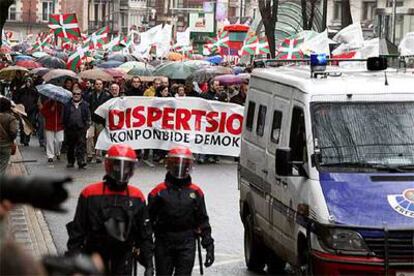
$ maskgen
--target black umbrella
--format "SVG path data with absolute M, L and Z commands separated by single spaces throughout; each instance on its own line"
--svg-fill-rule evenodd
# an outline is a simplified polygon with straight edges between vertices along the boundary
M 60 69 L 65 69 L 66 67 L 66 63 L 61 59 L 56 57 L 48 56 L 43 56 L 36 61 L 41 64 L 45 67 L 47 68 Z

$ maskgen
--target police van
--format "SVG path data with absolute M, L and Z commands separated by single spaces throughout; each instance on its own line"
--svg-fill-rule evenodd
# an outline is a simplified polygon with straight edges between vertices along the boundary
M 330 65 L 319 72 L 309 70 L 309 66 L 283 66 L 278 68 L 267 68 L 255 69 L 252 74 L 246 104 L 238 172 L 240 196 L 240 213 L 245 232 L 244 236 L 245 260 L 249 270 L 260 271 L 267 267 L 268 272 L 276 274 L 283 271 L 287 262 L 300 274 L 331 275 L 414 275 L 414 73 L 388 69 L 384 70 L 342 70 Z

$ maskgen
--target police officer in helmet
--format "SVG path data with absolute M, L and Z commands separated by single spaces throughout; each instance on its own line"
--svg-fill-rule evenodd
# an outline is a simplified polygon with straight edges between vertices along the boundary
M 207 251 L 205 264 L 206 268 L 214 263 L 214 241 L 211 235 L 211 230 L 205 204 L 204 195 L 201 189 L 193 183 L 190 174 L 193 163 L 193 157 L 191 151 L 187 148 L 181 147 L 177 147 L 170 150 L 167 156 L 166 161 L 167 175 L 166 173 L 165 181 L 155 187 L 150 193 L 148 197 L 148 204 L 149 212 L 155 235 L 155 263 L 157 275 L 191 275 L 195 259 L 196 243 L 196 239 L 199 235 L 203 248 Z
M 88 185 L 81 192 L 73 221 L 67 224 L 69 239 L 67 245 L 69 254 L 98 252 L 105 263 L 106 272 L 110 275 L 131 275 L 133 265 L 136 261 L 134 253 L 139 252 L 138 260 L 145 268 L 145 276 L 154 275 L 152 256 L 153 252 L 152 230 L 150 224 L 144 196 L 138 188 L 127 184 L 132 176 L 137 159 L 135 152 L 132 148 L 126 145 L 118 144 L 110 147 L 105 158 L 105 169 L 106 173 L 102 181 Z

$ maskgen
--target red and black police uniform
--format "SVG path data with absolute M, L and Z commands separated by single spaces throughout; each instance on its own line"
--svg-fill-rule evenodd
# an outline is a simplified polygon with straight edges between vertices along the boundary
M 201 244 L 207 251 L 205 264 L 206 268 L 214 263 L 214 241 L 211 235 L 211 229 L 205 203 L 203 191 L 196 185 L 192 181 L 190 174 L 193 162 L 193 157 L 191 152 L 188 148 L 178 147 L 170 150 L 167 156 L 166 165 L 168 171 L 164 182 L 156 186 L 150 193 L 148 197 L 148 203 L 149 213 L 155 236 L 155 259 L 156 275 L 191 275 L 195 260 L 196 242 L 198 234 L 201 238 Z
M 106 174 L 103 181 L 89 185 L 83 189 L 80 195 L 74 219 L 67 226 L 69 238 L 67 245 L 69 254 L 84 253 L 88 254 L 96 252 L 100 254 L 104 262 L 107 275 L 131 275 L 133 266 L 136 262 L 134 254 L 139 247 L 139 262 L 146 267 L 145 276 L 154 274 L 153 263 L 153 246 L 152 231 L 144 196 L 139 189 L 127 184 L 133 173 L 137 160 L 135 152 L 131 147 L 124 145 L 113 145 L 108 150 L 105 160 L 105 166 Z

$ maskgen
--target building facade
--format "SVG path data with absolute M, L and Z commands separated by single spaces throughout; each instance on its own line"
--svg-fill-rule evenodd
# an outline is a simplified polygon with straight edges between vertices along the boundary
M 351 0 L 351 11 L 353 22 L 361 22 L 365 37 L 376 37 L 380 36 L 386 32 L 387 36 L 391 33 L 392 24 L 390 23 L 392 15 L 392 10 L 393 0 Z M 396 35 L 394 43 L 397 44 L 405 34 L 405 33 L 414 31 L 414 0 L 396 0 Z M 342 5 L 341 0 L 328 0 L 328 13 L 327 20 L 328 28 L 332 30 L 337 30 L 341 29 L 341 19 Z M 386 21 L 386 26 L 381 30 L 382 21 Z M 387 37 L 391 41 L 390 37 Z
M 8 19 L 5 25 L 5 30 L 12 32 L 16 39 L 20 39 L 29 34 L 35 34 L 44 31 L 48 31 L 49 14 L 66 13 L 76 13 L 80 29 L 83 31 L 87 30 L 88 26 L 87 16 L 86 15 L 88 0 L 72 0 L 68 1 L 62 0 L 15 0 L 15 2 L 9 9 Z

